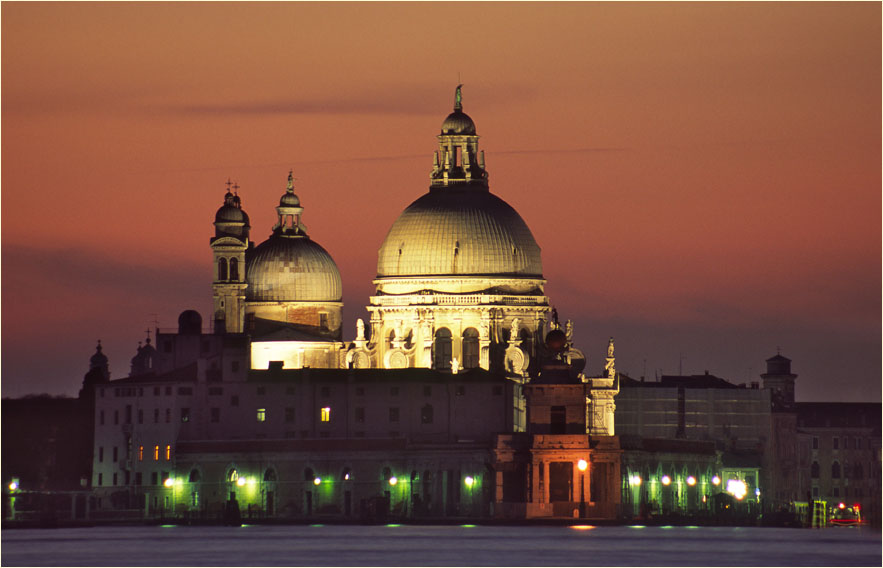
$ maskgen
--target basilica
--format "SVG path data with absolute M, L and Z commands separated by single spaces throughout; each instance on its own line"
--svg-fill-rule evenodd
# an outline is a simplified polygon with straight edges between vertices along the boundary
M 600 377 L 585 375 L 586 357 L 574 345 L 571 321 L 561 323 L 544 290 L 541 250 L 522 216 L 491 191 L 475 123 L 464 111 L 458 85 L 452 111 L 441 123 L 427 191 L 402 211 L 379 248 L 374 293 L 367 301 L 367 317 L 356 320 L 351 337 L 345 337 L 340 272 L 330 253 L 311 238 L 304 222 L 305 205 L 295 191 L 292 171 L 276 208 L 277 220 L 268 239 L 256 244 L 242 199 L 230 184 L 216 213 L 210 245 L 213 257 L 213 310 L 208 326 L 193 309 L 182 312 L 177 330 L 159 329 L 138 348 L 128 377 L 109 382 L 106 358 L 98 348 L 85 383 L 95 396 L 95 428 L 92 477 L 94 517 L 107 510 L 145 517 L 168 516 L 211 519 L 232 508 L 258 518 L 365 517 L 613 517 L 619 498 L 619 444 L 614 432 L 614 396 L 619 392 L 612 338 Z

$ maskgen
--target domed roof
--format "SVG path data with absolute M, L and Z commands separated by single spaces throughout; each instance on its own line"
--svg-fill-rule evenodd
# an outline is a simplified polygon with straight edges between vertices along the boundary
M 460 110 L 456 110 L 448 115 L 442 124 L 441 131 L 442 135 L 476 135 L 476 126 L 471 118 Z
M 300 203 L 299 199 L 297 195 L 293 193 L 287 192 L 280 199 L 280 207 L 299 207 Z
M 305 235 L 293 237 L 275 233 L 247 255 L 247 280 L 246 299 L 250 301 L 321 301 L 336 302 L 342 299 L 342 286 L 341 279 L 337 266 L 326 250 Z
M 217 212 L 215 218 L 215 223 L 243 223 L 247 225 L 249 224 L 249 219 L 246 213 L 242 209 L 232 205 L 224 204 Z
M 95 353 L 90 359 L 90 369 L 98 367 L 102 367 L 108 365 L 108 360 L 107 356 L 103 354 L 101 345 L 99 340 Z
M 393 224 L 379 251 L 377 277 L 427 276 L 432 275 L 507 275 L 541 277 L 542 271 L 540 249 L 526 224 L 516 211 L 503 200 L 487 191 L 468 187 L 461 189 L 450 188 L 432 190 L 412 203 Z

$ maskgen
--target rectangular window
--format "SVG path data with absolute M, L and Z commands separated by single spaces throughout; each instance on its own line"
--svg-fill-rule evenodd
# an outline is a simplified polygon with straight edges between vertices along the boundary
M 166 461 L 170 461 L 171 455 L 171 447 L 170 445 L 166 445 L 165 452 L 165 457 Z
M 391 387 L 390 390 L 390 395 L 393 396 L 398 396 L 399 394 L 399 387 Z
M 159 459 L 159 449 L 160 451 L 159 445 L 155 445 L 154 448 L 154 461 L 158 461 Z
M 99 446 L 98 451 L 98 461 L 99 463 L 103 463 L 104 452 L 103 447 L 104 446 Z
M 100 486 L 103 484 L 103 475 L 102 473 L 98 473 L 97 481 L 97 485 Z
M 171 422 L 171 409 L 166 408 L 165 419 L 166 424 Z
M 209 395 L 222 395 L 223 393 L 223 388 L 221 387 L 209 387 L 208 392 Z
M 153 395 L 155 396 L 159 396 L 160 394 L 160 388 L 159 386 L 155 386 L 153 389 Z
M 257 387 L 257 391 L 256 391 L 258 395 L 264 395 L 266 394 L 266 390 L 265 387 L 261 386 L 262 387 Z
M 144 447 L 143 445 L 139 445 L 138 456 L 138 461 L 143 461 Z
M 116 486 L 118 483 L 118 475 L 117 473 L 113 473 L 112 482 L 113 486 Z
M 834 487 L 832 491 L 833 496 L 835 497 L 839 497 L 839 487 Z
M 321 387 L 320 392 L 321 397 L 326 397 L 330 396 L 330 388 L 328 387 Z
M 356 407 L 354 417 L 356 422 L 359 423 L 364 423 L 365 421 L 365 409 L 362 407 Z
M 144 416 L 144 414 L 143 409 L 139 409 L 138 412 L 138 424 L 143 424 Z
M 392 422 L 399 422 L 399 408 L 397 407 L 392 407 L 390 408 L 389 409 L 389 421 Z
M 465 386 L 463 385 L 457 385 L 455 388 L 455 395 L 458 396 L 465 396 Z
M 239 406 L 239 399 L 238 395 L 232 395 L 230 401 L 230 405 L 235 407 Z
M 157 485 L 158 483 L 158 476 L 157 472 L 151 472 L 151 485 Z
M 322 422 L 330 422 L 331 411 L 331 407 L 324 407 L 322 408 L 321 409 L 320 418 Z
M 126 405 L 125 408 L 125 424 L 131 424 L 132 422 L 132 412 L 133 410 L 132 405 Z
M 210 421 L 213 423 L 219 423 L 220 421 L 220 408 L 214 407 L 210 409 Z
M 285 415 L 284 419 L 286 423 L 293 423 L 295 420 L 295 409 L 292 407 L 286 407 L 284 411 Z
M 818 437 L 813 437 L 812 442 L 812 449 L 816 449 L 816 451 L 819 447 L 819 441 Z
M 165 395 L 169 396 L 172 395 L 172 388 L 171 386 L 167 386 L 166 388 L 165 386 Z
M 119 414 L 118 410 L 115 410 L 114 413 L 114 425 L 118 425 L 119 423 Z
M 157 409 L 154 409 L 154 423 L 159 423 L 159 419 L 160 411 L 157 407 Z
M 846 450 L 850 447 L 848 446 L 849 438 L 845 436 L 844 436 L 842 440 L 842 449 Z
M 193 391 L 192 392 L 192 387 L 179 387 L 177 391 L 178 395 L 192 395 Z
M 432 387 L 430 386 L 424 386 L 423 392 L 425 397 L 426 396 L 428 397 L 432 396 Z
M 118 460 L 118 447 L 116 446 L 115 445 L 112 449 L 113 462 L 117 462 Z
M 104 410 L 101 410 L 99 414 L 99 425 L 103 426 L 105 423 L 105 415 Z
M 258 422 L 264 422 L 266 419 L 266 409 L 264 408 L 258 408 L 256 413 L 256 417 Z
M 142 485 L 142 472 L 135 472 L 135 474 L 134 481 L 136 486 L 138 486 Z
M 839 450 L 839 438 L 835 437 L 833 439 L 833 449 L 837 450 L 838 448 Z
M 181 408 L 181 422 L 189 422 L 190 418 L 190 409 L 188 408 Z

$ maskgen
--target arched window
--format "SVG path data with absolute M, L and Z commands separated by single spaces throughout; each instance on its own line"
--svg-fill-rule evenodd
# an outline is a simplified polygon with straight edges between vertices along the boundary
M 200 472 L 196 469 L 192 469 L 189 475 L 188 482 L 191 483 L 197 483 L 200 481 L 201 477 Z
M 226 478 L 228 482 L 235 482 L 239 479 L 239 475 L 238 471 L 234 468 L 228 471 L 227 476 Z
M 832 478 L 837 479 L 841 478 L 841 467 L 839 463 L 840 462 L 834 461 L 831 467 L 831 474 Z
M 421 409 L 421 424 L 432 424 L 434 419 L 434 413 L 432 405 L 426 403 Z
M 229 261 L 229 266 L 230 280 L 239 282 L 238 265 L 238 260 L 235 258 L 231 258 Z
M 265 471 L 263 480 L 266 482 L 273 482 L 277 481 L 277 475 L 275 469 L 269 468 Z
M 218 262 L 218 281 L 226 281 L 228 278 L 228 266 L 226 258 L 220 258 Z
M 470 327 L 463 332 L 462 355 L 464 369 L 471 369 L 479 366 L 479 334 L 476 329 Z
M 434 365 L 436 370 L 450 370 L 452 362 L 452 333 L 446 328 L 441 328 L 436 331 L 434 346 Z
M 811 466 L 811 478 L 815 479 L 819 478 L 820 474 L 820 467 L 818 463 L 819 462 L 813 462 Z

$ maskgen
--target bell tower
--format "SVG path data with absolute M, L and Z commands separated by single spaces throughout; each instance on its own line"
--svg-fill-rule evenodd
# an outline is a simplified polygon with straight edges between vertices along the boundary
M 246 276 L 245 254 L 251 245 L 249 239 L 249 220 L 247 214 L 242 210 L 240 198 L 237 193 L 239 186 L 235 184 L 231 193 L 231 183 L 228 179 L 227 190 L 222 207 L 217 211 L 214 222 L 215 234 L 210 240 L 214 258 L 213 297 L 214 302 L 213 317 L 215 333 L 243 333 L 244 327 Z

